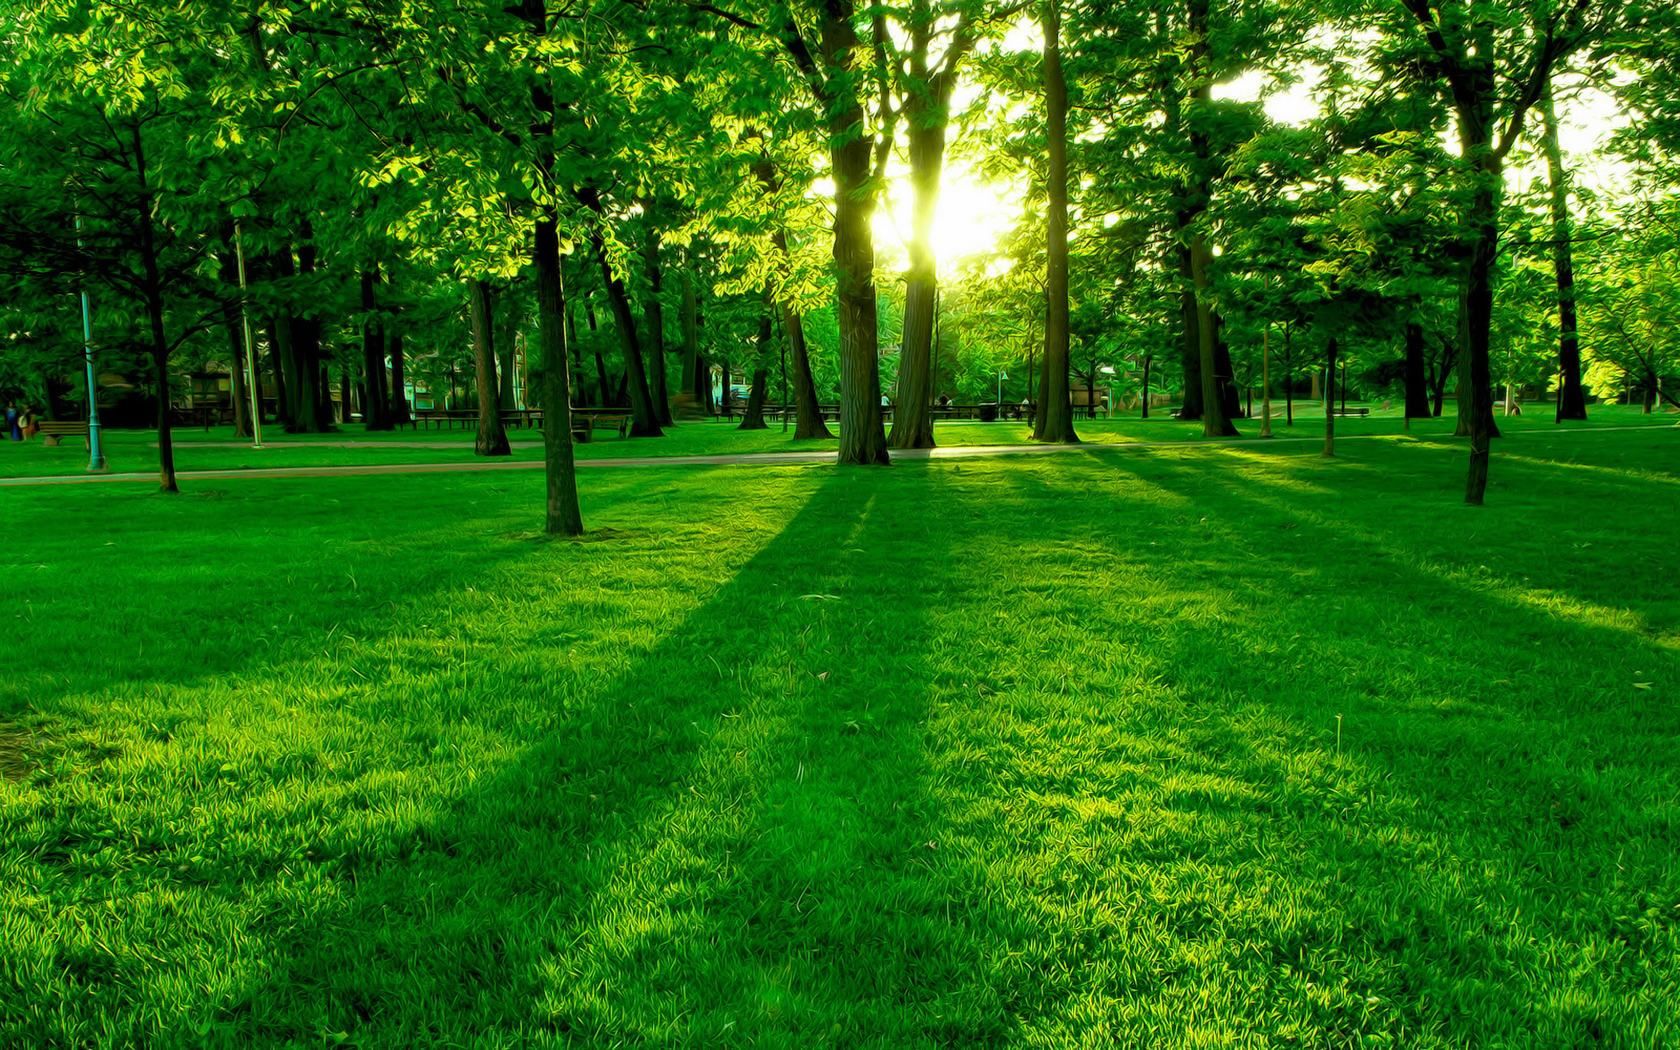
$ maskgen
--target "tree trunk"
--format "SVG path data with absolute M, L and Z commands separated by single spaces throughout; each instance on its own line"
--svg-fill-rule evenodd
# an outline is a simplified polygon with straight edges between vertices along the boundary
M 501 407 L 496 370 L 496 358 L 493 291 L 487 281 L 475 280 L 468 284 L 470 318 L 475 364 L 475 374 L 478 405 L 478 426 L 475 445 L 475 454 L 486 457 L 511 455 L 511 451 L 501 417 Z
M 1210 309 L 1209 314 L 1215 342 L 1215 359 L 1216 385 L 1222 399 L 1225 418 L 1228 423 L 1234 419 L 1243 418 L 1252 413 L 1245 413 L 1242 406 L 1241 394 L 1235 381 L 1234 366 L 1224 334 L 1225 325 L 1222 316 Z M 1211 255 L 1208 260 L 1211 265 Z
M 519 315 L 514 296 L 505 293 L 508 289 L 498 293 L 494 302 L 500 308 L 495 314 L 499 318 L 495 336 L 498 358 L 498 397 L 504 411 L 520 408 L 516 378 L 517 361 L 516 343 L 519 326 L 516 319 Z M 574 336 L 571 348 L 574 358 L 579 350 Z
M 1324 401 L 1325 423 L 1325 441 L 1322 453 L 1323 457 L 1330 458 L 1336 454 L 1334 445 L 1336 405 L 1333 394 L 1327 391 Z M 1333 377 L 1337 364 L 1339 346 L 1337 338 L 1333 336 L 1328 341 L 1326 352 L 1327 373 Z
M 364 378 L 365 394 L 362 405 L 362 421 L 367 431 L 385 431 L 393 428 L 389 418 L 390 399 L 386 388 L 385 343 L 382 325 L 374 311 L 377 307 L 376 292 L 377 274 L 375 270 L 364 270 L 361 275 L 361 306 L 364 313 L 362 369 Z
M 388 354 L 390 358 L 389 407 L 386 417 L 388 425 L 392 427 L 412 421 L 406 390 L 406 370 L 404 346 L 404 338 L 400 329 L 390 331 L 387 343 Z
M 290 319 L 292 357 L 288 390 L 292 398 L 287 428 L 288 432 L 323 433 L 330 429 L 329 422 L 322 412 L 324 390 L 320 381 L 321 342 L 322 324 L 318 318 L 293 312 Z M 297 246 L 297 275 L 306 279 L 316 270 L 316 249 L 305 240 Z M 291 253 L 287 251 L 284 264 L 289 273 L 291 266 Z M 306 223 L 301 232 L 306 239 L 311 233 Z
M 1587 416 L 1582 377 L 1572 245 L 1572 233 L 1567 176 L 1562 160 L 1557 119 L 1551 84 L 1549 76 L 1540 101 L 1543 126 L 1542 142 L 1547 161 L 1550 186 L 1554 265 L 1559 305 L 1559 384 L 1555 421 L 1585 420 Z
M 139 192 L 138 212 L 144 297 L 150 337 L 150 353 L 153 361 L 157 404 L 157 436 L 159 452 L 160 490 L 167 493 L 178 492 L 173 454 L 170 409 L 169 359 L 171 350 L 166 336 L 163 297 L 163 284 L 157 257 L 152 203 L 147 174 L 147 164 L 140 124 L 131 125 L 131 141 Z M 96 396 L 97 391 L 90 391 L 90 396 Z
M 680 318 L 682 336 L 681 381 L 680 388 L 684 391 L 694 394 L 698 402 L 699 383 L 697 378 L 699 367 L 698 302 L 693 275 L 685 271 L 683 276 Z M 781 244 L 785 246 L 785 235 L 778 234 Z
M 799 440 L 832 438 L 823 416 L 811 369 L 801 316 L 783 304 L 782 320 L 788 341 L 793 368 L 793 388 L 796 411 L 795 439 Z
M 633 420 L 630 436 L 641 437 L 657 437 L 662 435 L 659 412 L 655 408 L 647 374 L 638 331 L 628 292 L 622 279 L 614 273 L 603 234 L 596 228 L 590 233 L 590 241 L 615 324 L 626 363 L 626 375 Z M 604 204 L 594 187 L 584 186 L 574 190 L 574 197 L 599 217 L 604 215 Z
M 1466 479 L 1466 504 L 1482 505 L 1487 483 L 1492 438 L 1499 435 L 1493 419 L 1490 356 L 1494 271 L 1498 256 L 1500 194 L 1503 182 L 1503 164 L 1491 144 L 1493 79 L 1490 54 L 1479 65 L 1474 104 L 1460 105 L 1459 118 L 1462 156 L 1471 167 L 1474 183 L 1466 223 L 1474 231 L 1464 291 L 1465 365 L 1462 375 L 1469 386 L 1460 403 L 1469 407 L 1470 456 Z
M 1293 384 L 1295 376 L 1293 370 L 1292 347 L 1292 324 L 1287 322 L 1284 325 L 1284 354 L 1286 427 L 1293 427 Z
M 1067 230 L 1068 196 L 1067 118 L 1068 96 L 1060 49 L 1061 0 L 1043 0 L 1043 73 L 1046 108 L 1048 165 L 1046 218 L 1047 240 L 1045 341 L 1040 386 L 1041 396 L 1034 422 L 1033 440 L 1049 442 L 1078 443 L 1072 420 L 1070 379 L 1069 270 Z
M 1183 385 L 1179 420 L 1200 420 L 1203 415 L 1203 386 L 1201 362 L 1199 317 L 1201 312 L 1193 285 L 1194 268 L 1192 263 L 1190 246 L 1186 244 L 1180 247 L 1180 278 L 1184 286 L 1180 296 L 1181 334 L 1181 366 Z M 1189 219 L 1181 219 L 1182 223 L 1187 224 Z
M 929 77 L 925 68 L 932 28 L 931 19 L 924 10 L 912 27 L 912 44 L 920 80 L 907 99 L 905 113 L 908 129 L 910 179 L 915 198 L 899 371 L 893 423 L 889 437 L 891 448 L 935 448 L 932 411 L 932 342 L 938 302 L 937 264 L 932 239 L 946 148 L 950 97 L 955 84 L 955 58 L 948 58 L 941 73 Z
M 878 308 L 874 272 L 875 255 L 872 223 L 879 196 L 872 164 L 874 136 L 866 131 L 870 123 L 861 98 L 867 82 L 857 73 L 860 46 L 854 21 L 854 4 L 846 0 L 827 3 L 821 29 L 822 49 L 828 68 L 825 105 L 834 194 L 833 249 L 835 264 L 841 411 L 838 464 L 884 465 L 890 462 L 883 421 L 879 360 Z
M 586 322 L 591 336 L 599 396 L 598 404 L 603 407 L 613 405 L 617 399 L 614 393 L 602 352 L 597 320 L 592 301 L 586 298 L 585 303 Z
M 648 336 L 650 383 L 650 392 L 657 422 L 665 426 L 673 424 L 668 384 L 662 289 L 661 244 L 659 232 L 653 222 L 654 208 L 652 202 L 645 202 L 644 209 L 649 225 L 643 246 L 644 263 L 650 287 L 648 297 L 644 302 L 643 313 Z
M 1227 416 L 1227 406 L 1222 383 L 1228 383 L 1228 379 L 1220 374 L 1216 344 L 1218 336 L 1208 301 L 1210 282 L 1208 271 L 1212 258 L 1211 250 L 1204 236 L 1197 232 L 1192 238 L 1191 250 L 1194 282 L 1197 292 L 1197 328 L 1200 346 L 1204 437 L 1236 437 L 1238 432 Z
M 1421 323 L 1411 322 L 1405 325 L 1405 363 L 1404 367 L 1405 401 L 1404 417 L 1408 420 L 1415 418 L 1428 418 L 1430 414 L 1429 393 L 1426 377 L 1424 359 L 1424 331 Z
M 286 388 L 285 361 L 289 355 L 290 334 L 290 320 L 288 312 L 281 308 L 267 323 L 267 337 L 269 364 L 275 395 L 275 421 L 283 426 L 288 422 L 288 392 Z
M 572 440 L 568 358 L 565 330 L 565 307 L 558 227 L 558 209 L 552 202 L 538 205 L 534 233 L 533 260 L 537 284 L 538 340 L 545 385 L 543 392 L 546 493 L 545 531 L 550 534 L 577 536 L 584 532 L 576 485 L 575 454 Z M 537 117 L 531 128 L 537 151 L 537 175 L 546 184 L 553 184 L 555 164 L 554 124 L 557 106 L 546 80 L 538 79 L 530 91 Z M 548 17 L 545 0 L 525 0 L 521 12 L 535 37 L 546 35 Z
M 1140 418 L 1145 420 L 1149 419 L 1150 399 L 1150 373 L 1152 361 L 1152 354 L 1146 353 L 1143 360 L 1143 364 L 1141 388 L 1142 395 L 1141 399 Z
M 768 429 L 764 417 L 764 409 L 768 387 L 769 362 L 772 355 L 772 322 L 770 296 L 766 295 L 766 308 L 760 319 L 756 342 L 757 349 L 748 400 L 738 430 L 753 430 Z

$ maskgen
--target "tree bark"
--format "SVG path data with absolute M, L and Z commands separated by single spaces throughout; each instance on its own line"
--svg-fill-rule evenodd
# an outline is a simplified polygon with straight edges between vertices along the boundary
M 385 342 L 382 324 L 375 312 L 377 308 L 376 287 L 378 279 L 376 269 L 363 270 L 360 277 L 361 305 L 364 314 L 362 334 L 362 368 L 364 377 L 365 393 L 362 406 L 362 421 L 367 431 L 385 431 L 393 428 L 389 418 L 390 398 L 386 387 Z
M 662 435 L 659 413 L 655 407 L 649 383 L 639 334 L 627 289 L 622 279 L 614 273 L 603 236 L 598 226 L 590 232 L 590 240 L 626 362 L 626 373 L 633 419 L 630 436 L 641 437 L 657 437 Z M 593 187 L 583 186 L 574 190 L 574 196 L 597 216 L 598 221 L 604 221 L 605 208 L 599 194 Z
M 809 360 L 808 351 L 801 317 L 784 303 L 782 317 L 793 366 L 793 387 L 796 412 L 795 438 L 799 440 L 832 438 L 823 415 Z
M 403 335 L 400 328 L 389 332 L 387 347 L 390 359 L 389 406 L 386 418 L 390 427 L 411 422 L 412 418 L 406 393 L 406 367 Z
M 769 362 L 772 355 L 772 331 L 771 300 L 767 293 L 766 307 L 759 321 L 756 343 L 757 349 L 748 400 L 738 430 L 753 430 L 768 429 L 764 417 L 764 409 L 768 388 Z
M 1216 345 L 1218 337 L 1207 294 L 1211 283 L 1208 271 L 1212 258 L 1211 250 L 1204 236 L 1198 232 L 1192 236 L 1191 250 L 1194 282 L 1197 292 L 1197 323 L 1201 369 L 1204 437 L 1235 437 L 1239 433 L 1228 417 L 1224 387 L 1230 385 L 1229 378 L 1221 375 Z
M 966 46 L 966 31 L 960 27 L 937 73 L 930 73 L 927 62 L 936 21 L 926 0 L 916 0 L 910 28 L 912 86 L 904 106 L 908 130 L 909 174 L 915 198 L 909 253 L 901 353 L 893 422 L 888 441 L 892 449 L 935 448 L 932 411 L 933 381 L 932 369 L 933 333 L 938 305 L 937 262 L 932 240 L 946 149 L 950 102 L 962 53 Z
M 518 403 L 516 379 L 517 358 L 516 343 L 519 326 L 516 319 L 519 315 L 514 296 L 505 293 L 512 289 L 504 289 L 499 291 L 492 303 L 499 308 L 495 313 L 497 324 L 495 337 L 498 357 L 498 392 L 499 400 L 504 411 L 523 407 Z M 572 341 L 572 354 L 576 355 L 578 348 L 574 337 Z
M 608 371 L 601 348 L 597 321 L 592 301 L 585 296 L 584 303 L 586 321 L 590 334 L 597 379 L 598 397 L 598 405 L 603 406 L 613 405 L 616 399 L 611 384 Z
M 470 320 L 475 360 L 475 372 L 478 400 L 478 426 L 475 444 L 475 454 L 486 457 L 511 455 L 511 451 L 502 421 L 499 385 L 497 381 L 493 291 L 486 281 L 476 280 L 468 283 Z
M 160 490 L 167 493 L 178 493 L 172 443 L 169 368 L 170 347 L 166 336 L 163 295 L 163 283 L 158 260 L 146 155 L 140 124 L 131 125 L 131 141 L 136 177 L 140 192 L 137 211 L 145 306 L 148 323 L 157 402 L 157 437 L 159 453 Z
M 802 440 L 833 437 L 824 420 L 811 366 L 801 316 L 784 300 L 780 305 L 782 322 L 793 366 L 792 383 L 796 413 L 795 440 Z M 773 236 L 775 247 L 785 258 L 789 249 L 785 231 L 777 230 Z
M 650 383 L 650 392 L 657 422 L 665 426 L 673 424 L 668 384 L 662 289 L 661 242 L 658 228 L 654 224 L 654 206 L 651 201 L 643 203 L 649 226 L 643 244 L 643 257 L 650 290 L 642 308 L 648 336 Z
M 698 300 L 692 274 L 685 272 L 683 278 L 680 316 L 682 343 L 680 389 L 698 396 L 699 343 L 697 318 Z
M 284 362 L 288 356 L 290 324 L 289 313 L 282 308 L 266 324 L 269 364 L 275 395 L 275 421 L 284 427 L 288 420 L 288 392 L 286 388 Z
M 1068 194 L 1067 120 L 1068 96 L 1060 49 L 1061 0 L 1043 0 L 1043 72 L 1045 97 L 1048 163 L 1046 220 L 1047 227 L 1046 304 L 1045 340 L 1040 387 L 1040 400 L 1034 421 L 1033 440 L 1049 442 L 1078 443 L 1072 420 L 1070 378 L 1069 269 L 1067 234 Z
M 1150 401 L 1150 374 L 1152 362 L 1152 353 L 1145 353 L 1143 361 L 1141 388 L 1141 395 L 1140 418 L 1145 420 L 1149 419 Z
M 872 224 L 878 200 L 873 161 L 874 136 L 864 130 L 870 126 L 862 100 L 865 71 L 858 68 L 860 48 L 853 0 L 833 0 L 825 5 L 820 31 L 821 49 L 827 70 L 820 93 L 826 118 L 834 193 L 833 250 L 835 261 L 841 411 L 838 464 L 885 465 L 890 461 L 883 421 L 879 358 L 878 310 L 874 271 L 875 255 Z
M 1335 454 L 1335 426 L 1336 404 L 1333 392 L 1327 391 L 1323 400 L 1325 415 L 1325 439 L 1322 456 L 1331 459 Z M 1336 336 L 1331 336 L 1326 347 L 1327 373 L 1334 377 L 1338 357 L 1339 345 Z
M 1407 420 L 1415 418 L 1428 418 L 1430 414 L 1429 393 L 1424 364 L 1425 337 L 1422 325 L 1416 322 L 1408 322 L 1405 327 L 1405 362 L 1404 366 L 1405 406 L 1404 415 Z
M 1567 174 L 1563 165 L 1556 112 L 1550 77 L 1539 101 L 1543 124 L 1542 143 L 1547 162 L 1550 188 L 1554 265 L 1559 307 L 1559 385 L 1554 421 L 1585 420 L 1587 416 L 1582 376 L 1572 244 L 1572 231 Z
M 550 534 L 577 536 L 584 532 L 576 485 L 575 451 L 572 443 L 569 370 L 565 330 L 565 306 L 558 229 L 558 209 L 553 202 L 538 204 L 534 233 L 533 260 L 537 283 L 538 335 L 545 386 L 543 394 L 546 483 L 545 531 Z M 536 145 L 537 176 L 546 184 L 554 183 L 556 102 L 546 80 L 538 79 L 531 90 L 536 117 L 531 128 Z M 520 12 L 537 38 L 547 34 L 547 0 L 525 0 Z
M 1284 384 L 1286 412 L 1285 421 L 1286 427 L 1293 427 L 1293 384 L 1295 377 L 1293 370 L 1292 347 L 1293 325 L 1286 321 L 1283 327 L 1284 335 L 1284 368 L 1285 380 Z

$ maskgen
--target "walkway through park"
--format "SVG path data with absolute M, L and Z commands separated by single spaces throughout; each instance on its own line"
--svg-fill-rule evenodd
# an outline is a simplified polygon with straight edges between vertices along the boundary
M 914 450 L 893 450 L 894 460 L 939 460 L 1113 452 L 1155 447 L 1193 448 L 1235 444 L 1263 446 L 1322 443 L 1322 435 L 1262 438 L 1251 437 L 1187 440 L 1138 440 L 1070 445 L 963 445 Z M 286 467 L 259 467 L 177 471 L 181 481 L 204 480 L 326 477 L 540 470 L 545 461 L 496 459 L 432 463 L 408 463 Z M 579 470 L 730 466 L 793 466 L 834 463 L 834 449 L 812 451 L 600 458 L 576 460 Z M 157 471 L 0 478 L 0 487 L 15 487 L 156 482 Z M 332 448 L 350 450 L 407 448 L 461 450 L 464 443 L 360 442 L 288 442 L 270 448 Z M 1524 439 L 1619 431 L 1676 429 L 1650 424 L 1523 434 Z M 1367 440 L 1393 440 L 1402 434 L 1359 434 L 1336 437 L 1337 443 Z M 219 442 L 185 445 L 179 447 L 250 448 L 246 443 Z M 1419 441 L 1447 442 L 1449 438 L 1419 437 Z M 536 443 L 522 443 L 514 447 L 537 447 Z

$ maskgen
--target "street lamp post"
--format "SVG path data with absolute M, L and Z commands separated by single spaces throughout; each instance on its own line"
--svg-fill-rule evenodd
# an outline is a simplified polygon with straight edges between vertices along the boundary
M 103 473 L 108 469 L 102 446 L 102 431 L 97 402 L 97 380 L 91 323 L 91 305 L 84 275 L 81 302 L 84 339 L 84 360 L 88 405 L 88 422 L 89 472 Z M 76 220 L 79 249 L 80 239 L 81 219 L 78 213 Z
M 92 342 L 90 297 L 84 285 L 81 295 L 82 316 L 84 333 L 84 359 L 88 404 L 88 439 L 90 456 L 88 471 L 100 473 L 107 471 L 107 462 L 103 452 L 101 425 L 97 402 L 97 381 L 94 352 Z
M 1003 404 L 1002 397 L 1002 382 L 1009 377 L 1001 368 L 998 373 L 997 390 L 997 401 L 999 417 L 1002 418 L 1002 408 Z
M 242 248 L 242 231 L 240 225 L 235 223 L 235 242 L 241 297 L 241 312 L 245 350 L 248 389 L 253 440 L 253 449 L 263 448 L 261 431 L 262 423 L 260 389 L 255 358 L 254 337 L 246 299 L 247 283 L 245 261 Z

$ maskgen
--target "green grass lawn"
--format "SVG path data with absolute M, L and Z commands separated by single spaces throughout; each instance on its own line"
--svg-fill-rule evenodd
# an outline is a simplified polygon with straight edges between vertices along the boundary
M 356 423 L 329 434 L 290 435 L 272 425 L 264 430 L 265 449 L 237 448 L 230 427 L 176 429 L 176 466 L 180 471 L 283 467 L 309 467 L 474 461 L 472 429 L 366 432 Z M 795 441 L 777 425 L 767 430 L 740 431 L 735 423 L 710 421 L 680 424 L 658 439 L 624 439 L 603 430 L 592 442 L 576 446 L 579 459 L 629 458 L 831 450 L 835 441 Z M 76 476 L 85 473 L 88 453 L 80 440 L 69 440 L 49 449 L 37 441 L 22 444 L 0 441 L 0 477 Z M 1162 412 L 1147 421 L 1131 417 L 1077 421 L 1082 441 L 1092 444 L 1200 440 L 1200 423 L 1179 423 Z M 1514 433 L 1639 425 L 1674 426 L 1674 414 L 1641 415 L 1637 407 L 1593 406 L 1592 422 L 1558 427 L 1539 409 L 1499 422 Z M 940 446 L 1017 445 L 1030 442 L 1030 427 L 1014 422 L 945 421 L 935 427 Z M 157 468 L 155 437 L 151 431 L 112 430 L 104 437 L 110 471 L 119 473 L 151 473 Z M 1403 420 L 1375 405 L 1372 417 L 1337 419 L 1337 433 L 1343 436 L 1401 436 Z M 1323 429 L 1322 408 L 1316 404 L 1300 406 L 1294 427 L 1284 425 L 1282 403 L 1274 406 L 1276 437 L 1319 442 Z M 515 460 L 536 462 L 542 459 L 540 430 L 509 429 Z M 1415 422 L 1409 433 L 1422 438 L 1451 435 L 1453 418 Z M 1258 421 L 1239 421 L 1244 436 L 1258 433 Z
M 1680 435 L 1671 428 L 1554 435 L 1526 418 L 1497 449 L 1487 508 L 1461 506 L 1463 447 L 1446 441 L 1352 441 L 1326 461 L 1313 442 L 1103 449 L 1048 458 L 902 463 L 888 470 L 799 467 L 600 471 L 583 476 L 587 540 L 540 539 L 540 473 L 200 481 L 171 498 L 137 485 L 0 491 L 0 1045 L 715 1046 L 1628 1046 L 1680 1045 Z

